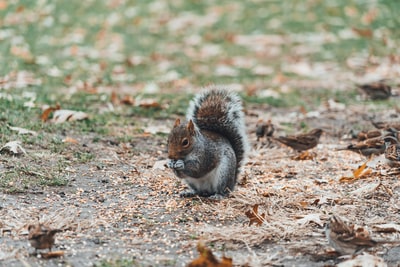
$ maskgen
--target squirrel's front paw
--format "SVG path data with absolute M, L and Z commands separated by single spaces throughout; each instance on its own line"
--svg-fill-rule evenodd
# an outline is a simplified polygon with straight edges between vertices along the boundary
M 167 164 L 168 168 L 170 168 L 176 170 L 183 170 L 185 165 L 184 166 L 184 161 L 182 160 L 175 160 L 172 159 L 168 160 Z
M 175 161 L 176 160 L 170 159 L 167 161 L 167 167 L 173 169 L 174 169 Z
M 185 166 L 184 163 L 184 161 L 182 160 L 177 160 L 174 165 L 174 169 L 177 170 L 183 170 Z

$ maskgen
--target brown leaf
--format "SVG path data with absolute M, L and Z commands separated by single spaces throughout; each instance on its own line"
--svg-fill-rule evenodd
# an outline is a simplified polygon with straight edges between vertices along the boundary
M 357 169 L 353 171 L 353 174 L 355 178 L 359 178 L 364 175 L 366 174 L 364 173 L 368 171 L 368 169 L 366 169 L 366 166 L 367 162 L 366 162 L 363 164 Z
M 112 104 L 114 105 L 118 105 L 120 104 L 120 100 L 119 97 L 116 92 L 113 91 L 111 94 L 110 99 Z
M 79 54 L 79 47 L 76 45 L 72 45 L 70 48 L 70 54 L 73 56 L 78 56 Z
M 181 79 L 177 79 L 170 82 L 172 82 L 174 88 L 182 88 L 187 87 L 190 83 L 188 79 L 184 79 L 185 78 Z
M 339 182 L 343 183 L 347 182 L 351 182 L 355 180 L 355 178 L 353 177 L 344 176 L 340 178 L 339 181 Z
M 364 29 L 352 27 L 352 31 L 359 35 L 359 36 L 367 38 L 372 38 L 373 36 L 373 31 L 370 29 Z
M 246 212 L 245 211 L 245 215 L 250 219 L 249 224 L 250 227 L 253 223 L 255 223 L 259 226 L 261 226 L 265 219 L 265 213 L 264 213 L 260 215 L 258 212 L 258 208 L 259 204 L 255 204 L 252 209 Z
M 21 5 L 19 5 L 16 10 L 17 13 L 20 13 L 24 11 L 25 10 L 25 6 Z
M 367 25 L 371 24 L 374 20 L 375 21 L 378 16 L 378 9 L 374 8 L 373 8 L 369 10 L 368 11 L 368 12 L 363 15 L 362 18 L 362 22 Z
M 316 154 L 314 153 L 310 153 L 309 151 L 305 151 L 300 154 L 293 157 L 291 158 L 294 160 L 313 160 L 316 156 Z
M 71 137 L 68 136 L 62 140 L 62 142 L 67 143 L 78 144 L 79 142 L 75 139 Z
M 302 208 L 307 208 L 309 205 L 310 204 L 306 201 L 300 201 L 299 203 Z
M 368 161 L 367 161 L 358 168 L 357 169 L 353 171 L 353 177 L 349 177 L 345 176 L 340 178 L 339 181 L 340 182 L 351 182 L 357 179 L 359 179 L 368 175 L 372 173 L 372 169 L 367 168 L 367 165 Z
M 22 59 L 27 62 L 33 62 L 34 59 L 32 54 L 31 54 L 29 50 L 16 46 L 12 46 L 10 49 L 10 53 L 15 56 L 21 59 Z
M 307 112 L 306 108 L 302 105 L 301 107 L 300 105 L 299 112 L 302 113 L 304 115 L 308 114 L 307 113 Z
M 45 259 L 60 257 L 64 255 L 64 251 L 52 251 L 45 253 L 41 253 L 41 257 Z
M 273 79 L 273 83 L 282 84 L 288 81 L 288 77 L 284 76 L 280 71 Z
M 358 9 L 354 6 L 345 6 L 344 10 L 346 15 L 350 17 L 354 17 L 358 15 L 359 14 Z
M 143 108 L 161 108 L 161 104 L 157 101 L 154 99 L 143 99 L 139 101 L 138 106 L 142 107 Z
M 122 104 L 129 105 L 134 105 L 135 103 L 135 99 L 133 99 L 133 97 L 129 95 L 125 95 L 120 101 Z
M 48 120 L 50 115 L 53 111 L 59 110 L 61 108 L 59 104 L 58 104 L 54 107 L 48 107 L 45 109 L 44 110 L 41 115 L 41 120 L 44 122 Z
M 7 7 L 7 1 L 0 1 L 0 10 L 5 10 Z
M 211 250 L 207 248 L 202 244 L 198 242 L 197 249 L 200 254 L 201 255 L 199 257 L 188 264 L 188 267 L 232 267 L 232 259 L 230 258 L 224 257 L 223 256 L 221 261 L 218 261 L 218 260 L 213 254 Z

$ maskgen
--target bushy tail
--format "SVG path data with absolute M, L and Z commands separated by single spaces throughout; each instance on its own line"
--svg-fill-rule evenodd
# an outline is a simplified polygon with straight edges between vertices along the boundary
M 237 173 L 239 173 L 240 168 L 244 165 L 249 148 L 248 140 L 246 134 L 242 102 L 239 96 L 235 92 L 230 92 L 226 89 L 215 86 L 206 87 L 206 91 L 197 95 L 191 102 L 187 114 L 187 120 L 192 119 L 193 121 L 200 129 L 215 132 L 225 137 L 230 141 L 235 153 L 237 161 Z

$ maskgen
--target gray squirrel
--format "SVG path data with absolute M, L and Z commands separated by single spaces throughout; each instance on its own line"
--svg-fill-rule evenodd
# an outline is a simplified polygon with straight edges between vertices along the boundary
M 186 116 L 186 121 L 182 122 L 177 118 L 168 138 L 168 165 L 178 177 L 184 179 L 192 190 L 181 193 L 182 198 L 197 195 L 204 197 L 222 198 L 234 190 L 239 172 L 244 164 L 249 148 L 248 140 L 246 134 L 242 102 L 237 94 L 216 86 L 210 86 L 203 92 L 198 94 L 190 103 Z

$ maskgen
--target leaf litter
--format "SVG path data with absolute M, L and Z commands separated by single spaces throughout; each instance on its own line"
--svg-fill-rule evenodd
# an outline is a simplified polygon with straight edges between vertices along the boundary
M 17 133 L 22 135 L 27 134 L 35 136 L 37 135 L 37 132 L 30 130 L 24 128 L 16 127 L 9 126 L 10 129 L 17 132 Z
M 245 167 L 246 181 L 238 186 L 229 198 L 216 202 L 200 198 L 182 199 L 177 196 L 185 186 L 164 166 L 166 139 L 154 133 L 166 133 L 166 128 L 149 120 L 146 134 L 139 134 L 125 142 L 103 140 L 82 142 L 95 139 L 91 134 L 74 140 L 74 131 L 67 132 L 61 140 L 75 145 L 66 147 L 64 152 L 71 153 L 81 144 L 90 147 L 96 158 L 86 164 L 71 162 L 67 166 L 59 165 L 60 173 L 67 173 L 68 186 L 44 188 L 40 191 L 14 195 L 1 193 L 0 227 L 4 235 L 0 259 L 11 264 L 42 261 L 29 257 L 25 227 L 28 222 L 46 222 L 57 228 L 63 227 L 70 229 L 57 236 L 56 248 L 65 251 L 63 260 L 49 263 L 62 264 L 66 261 L 77 266 L 94 265 L 110 256 L 137 260 L 144 265 L 171 265 L 184 266 L 197 257 L 196 245 L 200 239 L 216 253 L 221 251 L 233 259 L 234 265 L 264 266 L 282 264 L 337 264 L 337 259 L 316 258 L 329 249 L 323 231 L 323 224 L 333 212 L 364 225 L 376 226 L 377 235 L 389 239 L 398 239 L 399 184 L 398 176 L 388 175 L 384 164 L 358 168 L 365 159 L 350 152 L 333 152 L 344 132 L 354 125 L 369 128 L 362 115 L 368 115 L 367 107 L 373 110 L 375 114 L 384 119 L 399 113 L 380 109 L 373 103 L 362 103 L 349 107 L 334 98 L 313 111 L 297 107 L 275 108 L 248 103 L 246 120 L 249 126 L 254 125 L 259 118 L 273 118 L 277 135 L 307 127 L 324 126 L 330 130 L 315 149 L 316 155 L 301 161 L 292 160 L 288 152 L 272 143 L 266 146 L 257 142 L 254 135 L 250 132 L 251 141 L 254 146 L 248 163 Z M 94 48 L 82 44 L 89 31 L 85 29 L 74 29 L 65 35 L 63 42 L 74 40 L 61 52 L 62 56 L 77 58 L 93 72 L 89 82 L 64 77 L 68 86 L 64 91 L 69 95 L 79 92 L 96 93 L 109 92 L 113 106 L 119 104 L 160 109 L 165 107 L 156 99 L 133 98 L 130 90 L 153 90 L 170 83 L 177 86 L 167 92 L 180 92 L 199 87 L 193 79 L 180 72 L 171 72 L 181 66 L 169 57 L 178 51 L 201 62 L 215 57 L 217 62 L 214 67 L 195 64 L 183 67 L 208 76 L 213 70 L 220 79 L 231 78 L 243 93 L 245 88 L 251 88 L 256 95 L 279 98 L 289 97 L 294 87 L 302 90 L 337 89 L 339 93 L 347 92 L 356 80 L 390 78 L 398 83 L 399 61 L 395 56 L 384 58 L 375 56 L 370 51 L 352 52 L 347 60 L 348 66 L 353 72 L 333 62 L 310 60 L 309 55 L 337 42 L 344 36 L 350 39 L 378 36 L 380 31 L 348 26 L 339 34 L 324 31 L 317 33 L 259 34 L 233 33 L 225 39 L 244 49 L 244 55 L 232 61 L 216 57 L 225 48 L 211 43 L 213 36 L 200 35 L 200 31 L 217 23 L 220 18 L 241 13 L 242 4 L 222 5 L 203 15 L 188 11 L 174 16 L 164 0 L 151 3 L 151 14 L 163 14 L 160 18 L 142 15 L 134 8 L 129 8 L 119 15 L 112 11 L 99 35 Z M 154 53 L 149 57 L 134 53 L 123 56 L 124 45 L 122 35 L 110 31 L 115 26 L 121 26 L 124 15 L 137 26 L 148 25 L 155 34 L 164 26 L 174 39 L 189 32 L 193 36 L 186 41 L 200 47 L 199 52 L 184 48 L 177 42 L 169 45 L 164 53 Z M 127 74 L 127 66 L 112 66 L 109 76 L 119 83 L 111 86 L 95 86 L 96 75 L 104 77 L 103 66 L 91 63 L 85 59 L 107 59 L 120 65 L 125 60 L 135 68 L 155 63 L 158 73 L 149 73 L 149 77 L 162 77 L 162 83 L 151 81 L 137 81 Z M 15 97 L 9 93 L 14 89 L 42 85 L 42 79 L 28 71 L 12 71 L 0 78 L 0 87 L 6 90 L 0 97 L 11 100 Z M 52 15 L 34 11 L 22 6 L 5 17 L 3 24 L 7 27 L 41 21 Z M 87 114 L 62 109 L 54 105 L 42 113 L 43 121 L 65 122 L 73 118 L 87 118 Z M 26 47 L 13 45 L 11 54 L 29 65 L 34 58 L 39 65 L 47 65 L 45 56 L 35 55 Z M 67 155 L 47 149 L 41 166 L 45 171 L 48 164 L 55 164 L 54 158 Z M 71 67 L 78 69 L 79 65 L 74 61 L 50 70 L 49 76 L 58 77 Z M 240 85 L 236 79 L 244 70 L 254 74 L 254 84 Z M 0 163 L 0 170 L 2 175 L 12 167 L 6 155 Z M 368 26 L 377 15 L 371 10 L 364 14 L 363 19 Z M 114 127 L 110 138 L 124 136 L 120 127 Z M 284 55 L 289 44 L 295 44 L 296 55 Z M 126 87 L 129 92 L 121 97 L 110 92 Z M 14 150 L 20 153 L 24 150 L 17 141 L 10 141 Z M 283 28 L 276 20 L 268 23 L 273 28 Z M 362 11 L 348 6 L 346 11 L 354 14 Z M 378 247 L 376 251 L 388 259 L 383 247 Z M 342 184 L 341 179 L 350 172 L 353 176 Z M 26 159 L 12 159 L 16 164 Z M 120 1 L 114 1 L 110 5 L 121 5 Z M 88 15 L 93 24 L 97 18 Z M 172 125 L 172 121 L 165 120 L 165 125 Z M 205 246 L 199 252 L 210 251 Z M 333 54 L 325 53 L 328 60 Z
M 2 195 L 1 230 L 12 229 L 6 237 L 3 259 L 12 263 L 15 244 L 19 244 L 18 253 L 25 256 L 31 250 L 22 229 L 26 223 L 36 221 L 38 216 L 41 221 L 50 223 L 55 228 L 65 227 L 71 229 L 57 235 L 55 249 L 65 251 L 64 258 L 70 260 L 78 255 L 87 262 L 96 262 L 83 255 L 95 255 L 105 260 L 110 254 L 123 256 L 132 255 L 144 263 L 156 262 L 163 263 L 174 260 L 186 265 L 196 258 L 195 248 L 198 238 L 208 245 L 213 244 L 213 251 L 222 249 L 238 266 L 250 263 L 254 266 L 277 264 L 290 261 L 290 257 L 301 249 L 304 261 L 309 263 L 313 257 L 325 256 L 326 262 L 333 262 L 325 253 L 329 248 L 323 233 L 323 224 L 333 212 L 370 226 L 383 225 L 388 221 L 398 222 L 397 214 L 398 186 L 394 182 L 397 178 L 379 173 L 385 166 L 378 164 L 367 167 L 373 171 L 362 179 L 356 179 L 350 183 L 340 183 L 340 178 L 364 161 L 360 155 L 349 152 L 337 152 L 332 149 L 331 136 L 323 137 L 319 146 L 315 147 L 316 157 L 306 161 L 291 160 L 288 150 L 272 143 L 270 147 L 260 145 L 251 152 L 249 163 L 245 168 L 246 183 L 237 186 L 231 197 L 218 202 L 200 198 L 182 199 L 177 196 L 185 186 L 173 176 L 169 169 L 164 168 L 165 162 L 154 148 L 157 142 L 164 144 L 165 140 L 150 133 L 150 144 L 141 138 L 133 140 L 133 146 L 141 146 L 141 152 L 136 155 L 120 146 L 112 147 L 99 143 L 91 143 L 99 157 L 95 162 L 66 169 L 70 181 L 68 187 L 52 188 L 52 193 L 19 195 Z M 386 226 L 386 230 L 375 229 L 376 234 L 390 240 L 397 234 L 395 226 Z M 16 198 L 23 200 L 15 208 L 11 208 Z M 155 257 L 150 260 L 142 254 L 144 250 Z M 253 144 L 258 143 L 253 133 L 250 137 Z M 254 113 L 261 112 L 256 107 L 250 107 Z M 319 119 L 307 119 L 311 125 Z M 71 139 L 67 136 L 65 142 L 76 143 Z M 278 134 L 282 134 L 282 129 L 277 127 Z M 386 188 L 394 192 L 388 195 Z M 259 119 L 254 118 L 254 127 Z M 79 257 L 73 262 L 80 263 Z M 377 217 L 371 214 L 382 214 Z M 276 121 L 279 127 L 279 117 Z
M 222 257 L 221 261 L 216 258 L 210 249 L 205 247 L 203 244 L 199 243 L 198 242 L 197 249 L 200 255 L 199 257 L 188 264 L 188 267 L 205 267 L 203 266 L 210 267 L 232 267 L 232 259 L 224 256 Z
M 25 154 L 25 155 L 27 154 L 25 150 L 22 146 L 22 145 L 21 141 L 10 141 L 5 144 L 0 148 L 0 152 L 8 152 L 14 155 Z

